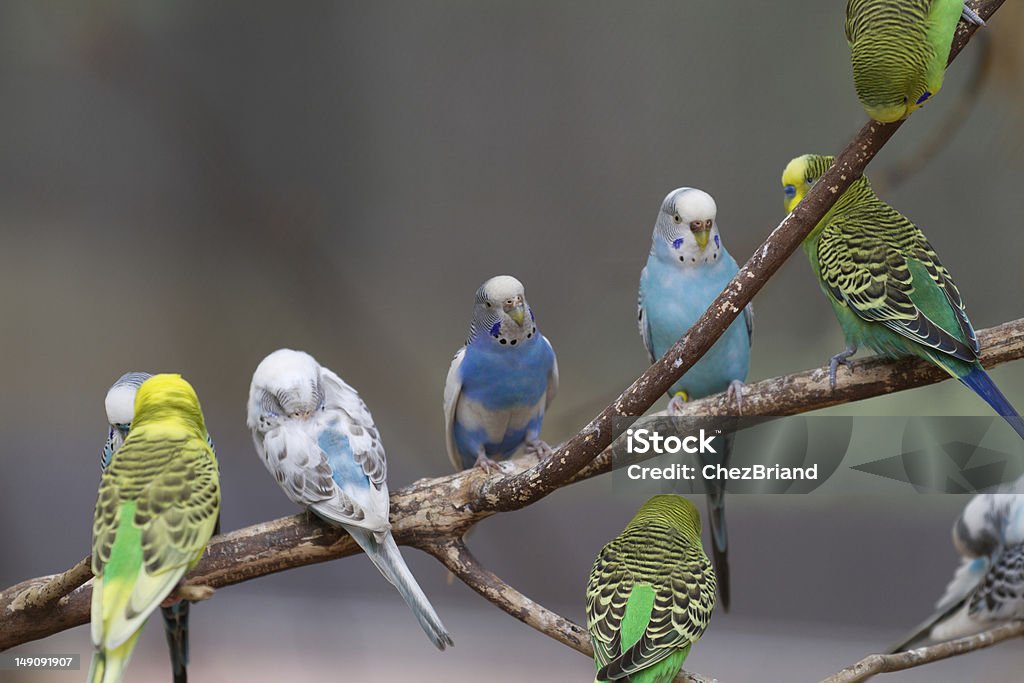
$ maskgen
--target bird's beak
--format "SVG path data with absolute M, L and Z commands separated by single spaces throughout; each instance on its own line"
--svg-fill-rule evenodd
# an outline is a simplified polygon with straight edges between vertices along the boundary
M 507 312 L 509 316 L 518 326 L 522 327 L 525 319 L 525 307 L 522 303 L 518 303 L 510 309 Z
M 710 231 L 708 230 L 700 230 L 693 233 L 696 241 L 701 251 L 703 251 L 706 247 L 709 239 Z

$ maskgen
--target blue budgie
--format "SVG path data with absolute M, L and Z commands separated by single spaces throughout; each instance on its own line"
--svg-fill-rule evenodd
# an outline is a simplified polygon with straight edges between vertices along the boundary
M 101 470 L 105 470 L 110 464 L 115 454 L 123 444 L 128 435 L 134 418 L 135 400 L 139 387 L 153 375 L 145 372 L 128 372 L 123 375 L 111 386 L 105 398 L 105 409 L 109 425 L 108 436 L 101 455 Z M 183 600 L 172 605 L 161 608 L 172 666 L 173 683 L 186 683 L 189 658 L 189 645 L 188 632 L 190 602 Z M 212 440 L 207 433 L 206 440 L 213 450 Z M 219 518 L 214 531 L 215 535 L 219 533 Z
M 997 493 L 978 494 L 968 503 L 952 529 L 954 545 L 961 556 L 961 563 L 943 596 L 936 605 L 936 612 L 917 627 L 898 645 L 889 652 L 899 652 L 926 638 L 945 640 L 967 636 L 1009 621 L 1024 619 L 1024 494 L 1024 477 Z
M 307 353 L 282 348 L 268 355 L 255 370 L 250 390 L 247 420 L 259 455 L 288 498 L 334 526 L 344 528 L 408 604 L 425 633 L 439 650 L 453 644 L 452 639 L 405 563 L 390 531 L 386 460 L 381 440 L 368 408 L 355 390 Z
M 639 332 L 652 363 L 667 352 L 700 317 L 738 271 L 738 265 L 722 244 L 716 219 L 717 207 L 713 197 L 699 189 L 679 188 L 668 194 L 661 205 L 653 231 L 651 249 L 640 279 L 638 310 Z M 685 401 L 727 391 L 741 409 L 742 385 L 748 374 L 752 327 L 752 308 L 747 306 L 742 317 L 735 320 L 717 342 L 670 389 L 669 414 L 677 414 Z M 708 481 L 708 505 L 713 555 L 722 607 L 728 611 L 730 592 L 724 500 L 724 488 L 712 488 Z M 727 463 L 733 435 L 727 433 L 721 455 L 704 455 L 707 463 Z
M 447 454 L 457 470 L 478 466 L 489 470 L 497 466 L 492 458 L 503 460 L 512 457 L 523 447 L 546 458 L 552 449 L 539 438 L 544 416 L 558 389 L 558 366 L 551 344 L 539 331 L 533 313 L 526 300 L 523 285 L 512 276 L 496 276 L 486 281 L 476 292 L 473 318 L 467 342 L 455 355 L 448 372 L 444 394 Z

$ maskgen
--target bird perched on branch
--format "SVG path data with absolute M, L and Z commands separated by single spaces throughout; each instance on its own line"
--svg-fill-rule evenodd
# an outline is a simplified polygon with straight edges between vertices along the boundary
M 524 447 L 545 458 L 552 450 L 540 437 L 544 416 L 558 389 L 558 366 L 551 344 L 539 331 L 534 314 L 526 300 L 522 283 L 512 276 L 496 276 L 486 281 L 476 292 L 473 317 L 467 342 L 455 355 L 447 376 L 444 393 L 444 405 L 446 445 L 449 458 L 457 470 L 478 466 L 487 469 L 497 467 L 493 459 L 507 460 Z
M 134 416 L 135 400 L 139 386 L 153 375 L 145 372 L 129 372 L 121 376 L 110 388 L 105 398 L 105 407 L 108 423 L 108 436 L 101 455 L 101 470 L 105 470 L 128 436 Z M 172 666 L 173 683 L 186 683 L 189 657 L 189 643 L 188 636 L 190 603 L 185 599 L 172 605 L 161 607 L 165 630 Z M 214 450 L 212 438 L 207 433 L 206 440 L 212 451 Z M 219 516 L 214 531 L 214 535 L 219 534 Z
M 978 340 L 952 277 L 921 230 L 876 195 L 866 177 L 857 178 L 802 243 L 812 268 L 846 335 L 847 349 L 831 358 L 829 366 L 830 381 L 834 390 L 838 365 L 845 364 L 861 345 L 889 358 L 916 356 L 935 364 L 978 394 L 1024 438 L 1024 422 L 980 364 Z M 830 156 L 805 155 L 791 160 L 782 176 L 786 210 L 791 212 L 834 161 Z
M 623 532 L 603 547 L 592 567 L 586 593 L 587 628 L 591 636 L 597 673 L 595 683 L 618 681 L 633 683 L 670 683 L 680 671 L 694 643 L 698 641 L 708 626 L 715 603 L 716 583 L 715 573 L 701 545 L 701 525 L 699 512 L 687 499 L 676 495 L 657 495 L 646 502 Z
M 846 9 L 845 32 L 850 47 L 855 87 L 860 101 L 871 118 L 886 123 L 904 119 L 937 93 L 941 87 L 955 30 L 960 18 L 984 26 L 982 19 L 961 0 L 849 0 Z
M 961 557 L 961 563 L 943 596 L 936 605 L 936 612 L 917 627 L 899 644 L 889 651 L 898 652 L 907 649 L 926 637 L 936 640 L 948 640 L 973 634 L 1007 621 L 1024 619 L 1024 494 L 1024 479 L 1020 479 L 1001 493 L 979 494 L 969 502 L 953 527 L 953 543 Z
M 717 221 L 717 206 L 710 194 L 694 188 L 679 188 L 668 194 L 662 202 L 653 231 L 651 249 L 640 279 L 638 306 L 639 331 L 651 364 L 666 353 L 692 326 L 738 272 L 737 264 L 722 242 Z M 670 389 L 669 414 L 676 414 L 686 401 L 728 391 L 741 411 L 742 386 L 748 375 L 753 326 L 752 307 L 748 305 L 706 354 L 695 363 Z M 727 611 L 730 603 L 728 552 L 723 485 L 707 480 L 708 511 L 713 553 L 722 605 Z M 719 454 L 702 454 L 705 463 L 727 465 L 734 435 L 726 433 Z
M 91 632 L 95 649 L 89 676 L 92 683 L 116 683 L 120 681 L 145 620 L 171 593 L 188 570 L 198 562 L 217 524 L 220 504 L 218 465 L 209 443 L 202 411 L 193 388 L 178 375 L 162 374 L 147 379 L 136 373 L 123 376 L 106 397 L 108 416 L 117 433 L 107 441 L 111 456 L 105 458 L 93 524 Z M 175 679 L 184 680 L 187 657 L 187 631 L 181 631 L 182 639 L 172 643 L 172 631 L 186 626 L 176 621 L 167 626 Z M 136 393 L 131 412 L 123 403 L 131 393 Z M 131 424 L 125 436 L 123 426 Z
M 329 524 L 346 530 L 383 575 L 397 589 L 434 645 L 441 651 L 454 642 L 403 560 L 390 530 L 386 459 L 380 436 L 367 407 L 355 390 L 307 353 L 282 348 L 268 355 L 256 368 L 250 389 L 247 420 L 258 454 L 289 499 L 304 507 Z

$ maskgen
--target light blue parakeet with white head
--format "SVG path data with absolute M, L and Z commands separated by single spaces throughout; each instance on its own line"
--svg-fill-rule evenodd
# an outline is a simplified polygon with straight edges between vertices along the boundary
M 545 413 L 558 389 L 558 366 L 551 344 L 539 331 L 533 313 L 526 300 L 522 283 L 512 276 L 497 276 L 488 280 L 477 290 L 473 318 L 467 342 L 455 355 L 447 376 L 444 394 L 447 452 L 455 468 L 460 470 L 475 466 L 490 468 L 496 466 L 492 458 L 502 460 L 513 457 L 523 446 L 546 457 L 551 448 L 539 438 Z
M 928 636 L 934 640 L 946 640 L 967 636 L 1009 621 L 1024 619 L 1024 477 L 997 493 L 978 494 L 968 504 L 953 527 L 953 543 L 961 557 L 961 563 L 943 596 L 936 604 L 936 611 L 890 652 L 902 651 Z
M 368 408 L 356 391 L 307 353 L 282 348 L 266 357 L 256 369 L 250 389 L 247 423 L 251 430 L 257 452 L 288 498 L 332 525 L 344 528 L 409 605 L 425 633 L 439 650 L 454 642 L 403 560 L 390 531 L 386 460 L 381 440 Z
M 108 422 L 108 436 L 101 455 L 101 470 L 105 470 L 110 464 L 116 453 L 124 443 L 129 433 L 134 417 L 136 393 L 143 383 L 152 377 L 151 373 L 141 372 L 128 372 L 121 376 L 110 388 L 105 398 L 105 410 Z M 183 600 L 161 609 L 172 666 L 173 683 L 186 683 L 189 658 L 189 640 L 188 636 L 190 603 Z M 212 451 L 214 445 L 208 433 L 206 439 Z M 214 535 L 219 534 L 219 518 L 215 526 Z
M 650 253 L 640 278 L 638 316 L 640 334 L 652 363 L 667 352 L 695 323 L 738 271 L 737 264 L 722 242 L 717 221 L 717 205 L 710 195 L 698 189 L 683 187 L 670 192 L 663 201 L 654 226 Z M 678 411 L 683 402 L 728 390 L 741 408 L 741 387 L 748 374 L 752 327 L 752 308 L 748 306 L 705 355 L 692 366 L 670 389 L 669 414 Z M 722 607 L 727 610 L 729 605 L 729 578 L 723 489 L 707 491 L 713 552 Z M 731 447 L 732 435 L 725 435 L 726 442 L 718 461 L 724 463 Z

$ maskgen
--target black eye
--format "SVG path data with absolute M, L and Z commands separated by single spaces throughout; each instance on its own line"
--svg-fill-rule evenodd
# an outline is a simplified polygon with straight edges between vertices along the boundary
M 681 223 L 682 219 L 680 215 L 676 214 L 673 217 L 674 222 L 677 224 Z
M 492 306 L 490 302 L 485 302 L 487 307 L 489 308 L 493 307 Z

